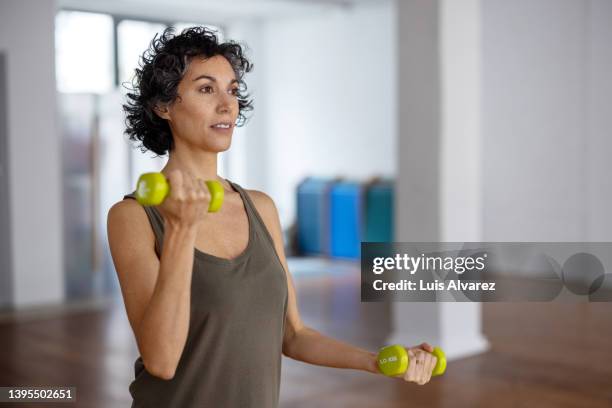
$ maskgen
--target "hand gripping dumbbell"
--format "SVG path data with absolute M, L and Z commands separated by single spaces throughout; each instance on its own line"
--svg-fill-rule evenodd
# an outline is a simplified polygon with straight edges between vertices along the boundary
M 135 195 L 138 202 L 144 206 L 153 206 L 161 204 L 168 195 L 170 191 L 170 186 L 168 181 L 162 173 L 156 172 L 142 174 L 138 181 Z M 224 197 L 224 189 L 220 182 L 216 180 L 207 180 L 205 182 L 211 195 L 211 199 L 209 205 L 208 212 L 216 212 L 221 208 Z
M 380 349 L 377 358 L 378 367 L 382 373 L 388 376 L 395 376 L 404 374 L 408 368 L 410 363 L 408 354 L 405 348 L 400 345 L 390 345 Z M 443 374 L 446 369 L 446 357 L 443 351 L 438 347 L 434 347 L 432 354 L 437 357 L 437 362 L 432 372 L 432 376 L 438 376 Z

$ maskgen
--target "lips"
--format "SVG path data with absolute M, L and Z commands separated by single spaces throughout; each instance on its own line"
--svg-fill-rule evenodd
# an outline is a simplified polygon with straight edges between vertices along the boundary
M 233 126 L 233 124 L 229 122 L 220 122 L 218 123 L 213 125 L 210 127 L 217 129 L 231 129 Z

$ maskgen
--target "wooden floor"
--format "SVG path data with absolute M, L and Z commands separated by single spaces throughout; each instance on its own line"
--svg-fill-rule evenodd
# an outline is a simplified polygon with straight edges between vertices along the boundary
M 283 359 L 283 379 L 281 387 L 281 408 L 452 407 L 492 407 L 585 408 L 612 407 L 612 303 L 571 304 L 531 303 L 527 304 L 483 304 L 484 331 L 492 346 L 490 352 L 450 363 L 446 374 L 421 387 L 394 379 L 358 372 L 312 366 L 287 359 Z M 78 408 L 109 407 L 130 407 L 128 387 L 133 375 L 133 364 L 137 351 L 122 304 L 117 303 L 100 311 L 76 312 L 39 319 L 0 322 L 0 386 L 66 385 L 77 386 Z M 373 350 L 382 344 L 389 329 L 387 304 L 360 304 L 358 275 L 344 272 L 333 276 L 297 274 L 296 282 L 302 315 L 307 324 L 322 332 Z M 1 406 L 30 407 L 51 407 L 55 404 L 6 404 Z M 73 405 L 57 404 L 59 408 Z

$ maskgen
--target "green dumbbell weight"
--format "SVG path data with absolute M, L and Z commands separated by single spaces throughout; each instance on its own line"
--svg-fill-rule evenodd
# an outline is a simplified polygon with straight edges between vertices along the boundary
M 170 186 L 167 179 L 162 173 L 156 172 L 142 174 L 138 181 L 135 195 L 138 202 L 145 206 L 153 206 L 161 204 L 168 195 L 170 191 Z M 224 197 L 224 189 L 220 182 L 215 180 L 207 180 L 205 182 L 211 195 L 211 199 L 208 210 L 210 212 L 216 212 L 221 208 Z
M 380 349 L 377 357 L 378 367 L 382 373 L 388 376 L 395 376 L 404 374 L 410 364 L 408 354 L 405 348 L 400 345 L 390 345 Z M 438 376 L 443 374 L 446 369 L 446 357 L 443 351 L 439 347 L 435 347 L 432 354 L 437 357 L 437 361 L 433 371 L 432 372 L 432 376 Z

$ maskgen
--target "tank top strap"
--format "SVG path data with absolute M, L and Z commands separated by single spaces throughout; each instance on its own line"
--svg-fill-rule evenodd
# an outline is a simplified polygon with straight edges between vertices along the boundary
M 161 249 L 163 246 L 164 228 L 164 224 L 163 219 L 157 210 L 153 207 L 143 206 L 152 228 L 155 236 L 155 251 L 159 259 L 161 256 Z M 124 196 L 123 199 L 132 199 L 136 200 L 135 191 L 131 193 Z
M 256 208 L 250 197 L 242 187 L 238 184 L 226 179 L 240 194 L 243 198 L 245 205 L 246 210 L 249 216 L 253 218 L 254 222 L 253 224 L 255 229 L 258 234 L 262 234 L 271 246 L 272 249 L 275 250 L 274 242 L 264 222 Z

